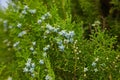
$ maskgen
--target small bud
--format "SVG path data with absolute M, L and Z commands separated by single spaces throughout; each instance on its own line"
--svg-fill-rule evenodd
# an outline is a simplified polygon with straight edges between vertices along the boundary
M 42 66 L 44 64 L 44 60 L 40 60 L 39 62 Z

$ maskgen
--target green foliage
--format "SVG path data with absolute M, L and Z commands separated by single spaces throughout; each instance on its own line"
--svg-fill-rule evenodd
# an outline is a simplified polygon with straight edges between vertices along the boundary
M 90 0 L 87 1 L 83 0 L 79 0 L 78 3 L 73 1 L 67 0 L 45 0 L 41 1 L 37 0 L 26 0 L 16 1 L 12 0 L 15 2 L 9 3 L 9 7 L 5 11 L 1 11 L 0 16 L 1 16 L 0 25 L 1 25 L 0 30 L 1 37 L 0 44 L 5 46 L 0 46 L 0 56 L 5 57 L 0 59 L 2 65 L 0 67 L 0 79 L 4 79 L 23 80 L 95 80 L 93 79 L 102 80 L 120 80 L 119 72 L 120 65 L 119 60 L 120 57 L 119 48 L 114 46 L 118 43 L 116 36 L 112 36 L 106 29 L 102 29 L 102 24 L 100 21 L 96 21 L 98 18 L 99 10 L 97 10 L 98 6 L 97 7 L 98 1 L 94 1 Z M 89 28 L 91 25 L 91 34 L 86 33 L 85 27 Z M 76 7 L 75 3 L 81 10 L 71 12 Z M 86 39 L 84 35 L 85 33 L 91 37 Z M 79 20 L 74 18 L 79 17 Z M 80 15 L 77 14 L 80 12 Z M 74 2 L 74 4 L 71 3 Z M 97 5 L 92 5 L 95 4 Z
M 114 15 L 118 20 L 120 16 L 120 15 L 119 11 L 120 13 L 120 4 L 119 0 L 111 0 L 110 4 L 114 5 L 113 6 L 110 10 L 110 14 Z M 117 14 L 114 14 L 115 13 Z
M 106 35 L 106 31 L 101 31 L 99 27 L 95 30 L 97 31 L 92 32 L 92 34 L 90 39 L 91 40 L 87 42 L 89 43 L 86 43 L 84 51 L 85 67 L 89 68 L 88 69 L 88 70 L 85 74 L 86 77 L 84 78 L 89 79 L 94 79 L 96 77 L 100 79 L 101 79 L 105 80 L 110 78 L 111 75 L 112 79 L 114 76 L 114 79 L 118 79 L 119 77 L 120 76 L 115 76 L 117 73 L 112 74 L 112 72 L 116 72 L 117 68 L 118 70 L 119 65 L 116 59 L 117 56 L 119 56 L 118 52 L 117 54 L 116 51 L 114 49 L 114 45 L 116 42 L 115 40 L 117 39 L 114 37 L 110 37 L 107 33 Z M 114 67 L 114 71 L 113 69 Z M 90 74 L 92 75 L 89 75 Z
M 87 0 L 88 1 L 84 0 L 78 0 L 74 1 L 75 5 L 73 5 L 73 7 L 74 11 L 73 9 L 74 13 L 73 15 L 77 15 L 75 18 L 79 17 L 81 19 L 79 20 L 84 20 L 85 22 L 85 24 L 89 24 L 90 23 L 91 24 L 96 20 L 99 18 L 99 14 L 100 8 L 99 10 L 100 5 L 99 7 L 99 1 Z M 78 8 L 76 8 L 77 5 Z M 92 17 L 95 16 L 97 17 Z M 76 10 L 76 11 L 75 12 L 75 10 Z
M 120 35 L 119 31 L 120 29 L 119 24 L 120 26 L 119 22 L 120 24 L 120 18 L 119 20 L 120 14 L 120 1 L 118 0 L 111 0 L 110 4 L 112 5 L 112 6 L 109 12 L 110 14 L 107 20 L 108 20 L 108 23 L 111 29 L 110 32 L 110 34 L 118 36 L 117 40 L 118 38 L 118 44 L 120 44 L 119 42 L 120 40 L 120 36 L 118 35 Z

